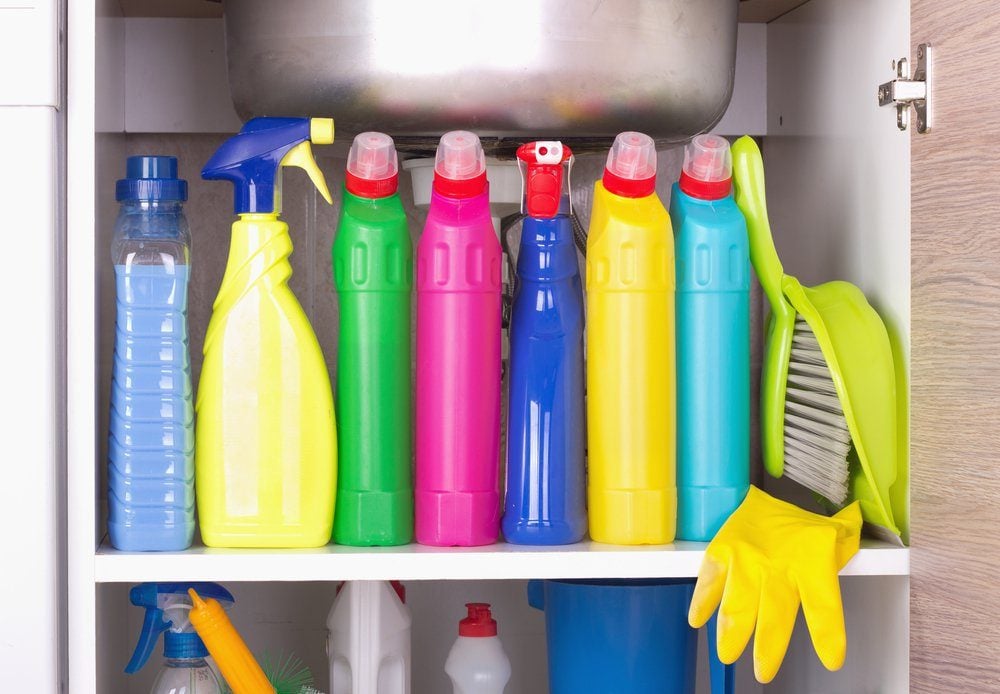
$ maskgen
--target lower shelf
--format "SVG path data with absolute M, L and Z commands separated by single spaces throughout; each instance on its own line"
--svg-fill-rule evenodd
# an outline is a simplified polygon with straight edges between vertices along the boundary
M 529 547 L 503 543 L 477 548 L 437 548 L 413 544 L 401 547 L 359 548 L 336 545 L 304 550 L 257 550 L 196 547 L 177 553 L 121 553 L 104 543 L 95 555 L 95 580 L 99 583 L 135 583 L 149 581 L 330 581 L 353 580 L 449 580 L 556 578 L 671 578 L 696 576 L 704 553 L 705 543 L 679 542 L 670 545 L 627 547 L 588 542 L 558 547 Z M 909 574 L 909 550 L 876 540 L 864 540 L 860 551 L 844 569 L 842 576 L 897 576 Z

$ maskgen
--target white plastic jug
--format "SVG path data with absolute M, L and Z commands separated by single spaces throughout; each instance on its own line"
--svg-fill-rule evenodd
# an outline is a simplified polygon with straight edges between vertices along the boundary
M 327 620 L 328 634 L 327 651 L 330 664 L 330 678 L 331 694 L 410 694 L 411 676 L 411 616 L 405 604 L 405 589 L 397 582 L 363 581 L 348 581 L 341 586 Z
M 447 658 L 445 669 L 453 684 L 455 694 L 502 694 L 511 676 L 511 665 L 497 634 L 497 623 L 492 617 L 489 603 L 467 603 L 468 616 L 459 623 L 459 634 Z

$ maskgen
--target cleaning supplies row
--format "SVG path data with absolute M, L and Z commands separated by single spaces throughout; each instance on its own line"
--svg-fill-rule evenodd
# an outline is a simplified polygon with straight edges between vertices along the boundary
M 142 630 L 135 650 L 124 672 L 131 674 L 137 672 L 149 661 L 160 634 L 164 633 L 164 663 L 154 683 L 152 694 L 296 694 L 319 694 L 313 687 L 312 673 L 295 657 L 282 657 L 272 665 L 267 661 L 261 666 L 227 616 L 225 609 L 235 602 L 230 592 L 216 583 L 145 583 L 131 588 L 130 595 L 131 604 L 145 608 Z
M 430 209 L 417 249 L 415 485 L 410 480 L 409 334 L 411 249 L 404 211 L 396 193 L 399 166 L 391 137 L 370 132 L 357 137 L 350 151 L 340 223 L 331 258 L 341 305 L 338 382 L 339 442 L 330 383 L 318 340 L 289 287 L 291 238 L 281 219 L 281 167 L 300 166 L 328 201 L 330 196 L 310 146 L 333 141 L 331 120 L 259 118 L 224 143 L 203 169 L 203 177 L 234 182 L 236 214 L 229 260 L 207 332 L 197 402 L 196 475 L 202 538 L 208 546 L 303 547 L 337 543 L 386 546 L 416 540 L 429 545 L 480 545 L 495 542 L 500 530 L 501 249 L 491 222 L 484 152 L 475 134 L 459 131 L 445 134 L 438 147 Z M 724 139 L 702 135 L 690 145 L 671 209 L 677 229 L 677 297 L 671 219 L 655 193 L 656 154 L 652 139 L 640 133 L 623 133 L 614 141 L 602 180 L 596 183 L 587 247 L 588 353 L 589 532 L 594 540 L 621 544 L 670 543 L 680 516 L 681 538 L 708 540 L 741 500 L 748 484 L 749 276 L 745 227 L 730 194 L 729 147 Z M 588 527 L 584 498 L 583 300 L 570 208 L 569 174 L 573 153 L 559 142 L 534 142 L 517 150 L 524 181 L 524 213 L 511 323 L 510 404 L 504 534 L 511 543 L 562 544 L 581 540 Z M 183 472 L 170 458 L 162 464 L 178 481 L 149 466 L 128 465 L 134 488 L 112 499 L 112 520 L 127 519 L 111 536 L 115 546 L 132 549 L 179 549 L 191 542 L 191 435 L 188 415 Z M 165 543 L 121 540 L 137 508 L 113 509 L 118 498 L 143 504 L 134 491 L 141 484 L 158 492 L 149 496 L 174 515 L 160 524 L 177 523 L 178 485 L 184 484 L 185 534 Z M 183 189 L 173 171 L 150 171 L 141 185 L 124 182 L 126 206 L 138 206 L 142 219 L 160 219 L 151 191 Z M 150 426 L 176 426 L 162 406 Z M 677 415 L 675 383 L 679 373 L 681 403 Z M 165 348 L 150 365 L 162 370 Z M 187 368 L 186 344 L 175 358 Z M 119 325 L 134 329 L 136 322 L 125 315 Z
M 151 694 L 222 694 L 225 690 L 237 694 L 308 694 L 315 691 L 311 673 L 294 657 L 281 659 L 277 667 L 262 668 L 225 612 L 235 602 L 231 593 L 216 583 L 145 583 L 131 588 L 130 601 L 145 610 L 139 641 L 125 672 L 136 673 L 149 661 L 160 634 L 164 633 L 164 662 Z M 405 589 L 399 582 L 359 581 L 342 583 L 329 614 L 327 651 L 330 663 L 330 694 L 411 694 L 411 618 L 405 603 Z M 502 694 L 511 674 L 511 666 L 498 636 L 498 627 L 488 603 L 467 603 L 467 616 L 459 622 L 458 635 L 443 667 L 454 684 L 454 694 Z
M 731 162 L 727 140 L 710 135 L 696 137 L 686 150 L 680 181 L 674 186 L 669 217 L 655 193 L 656 153 L 651 139 L 639 133 L 623 133 L 614 143 L 602 181 L 596 183 L 587 256 L 588 318 L 588 414 L 591 535 L 594 540 L 624 544 L 665 543 L 675 538 L 708 541 L 743 498 L 749 483 L 749 267 L 745 223 L 731 196 Z
M 686 624 L 689 608 L 692 618 L 714 608 L 703 595 L 721 589 L 721 585 L 695 586 L 691 579 L 534 581 L 528 582 L 527 603 L 545 613 L 549 685 L 552 693 L 638 691 L 668 694 L 694 694 L 698 632 Z M 148 661 L 160 633 L 165 631 L 164 664 L 152 694 L 203 694 L 223 691 L 223 679 L 234 694 L 307 694 L 314 691 L 311 673 L 294 658 L 285 659 L 286 666 L 265 672 L 225 612 L 235 601 L 226 589 L 214 583 L 145 583 L 131 589 L 131 603 L 146 609 L 140 639 L 126 672 L 134 673 Z M 360 581 L 341 584 L 327 619 L 331 694 L 411 694 L 411 619 L 403 586 L 395 581 Z M 456 694 L 502 694 L 512 676 L 511 664 L 498 635 L 498 624 L 488 603 L 469 603 L 443 667 Z M 715 656 L 714 620 L 709 628 L 709 659 L 713 694 L 732 694 L 734 671 Z M 810 524 L 808 532 L 823 533 L 822 527 L 838 525 L 837 546 L 844 546 L 843 561 L 850 556 L 849 522 L 823 518 Z M 728 540 L 754 541 L 727 522 Z M 829 543 L 818 542 L 812 559 L 822 560 Z M 733 544 L 716 544 L 717 550 L 742 549 Z M 761 503 L 753 489 L 747 503 Z M 730 640 L 731 626 L 719 636 Z M 820 576 L 814 568 L 802 576 Z M 853 505 L 855 532 L 859 521 Z

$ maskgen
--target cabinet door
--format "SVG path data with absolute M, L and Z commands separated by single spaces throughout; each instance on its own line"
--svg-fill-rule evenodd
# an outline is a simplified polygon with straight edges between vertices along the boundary
M 997 691 L 1000 686 L 1000 663 L 995 654 L 1000 636 L 1000 584 L 995 571 L 1000 568 L 1000 342 L 1000 179 L 997 151 L 1000 121 L 992 96 L 1000 89 L 1000 76 L 995 67 L 1000 61 L 1000 8 L 994 0 L 911 0 L 911 57 L 919 42 L 931 42 L 934 51 L 933 86 L 934 121 L 932 133 L 911 135 L 912 407 L 911 426 L 912 478 L 911 683 L 913 692 Z

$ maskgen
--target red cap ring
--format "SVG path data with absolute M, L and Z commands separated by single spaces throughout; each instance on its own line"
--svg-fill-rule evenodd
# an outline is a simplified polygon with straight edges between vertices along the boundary
M 602 180 L 605 188 L 609 192 L 615 195 L 631 198 L 639 198 L 649 196 L 655 192 L 655 187 L 656 179 L 655 175 L 648 178 L 635 180 L 622 177 L 615 174 L 609 170 L 605 169 Z
M 394 175 L 388 178 L 373 180 L 360 177 L 352 173 L 349 170 L 345 172 L 345 186 L 348 192 L 356 196 L 370 199 L 383 198 L 395 194 L 398 188 L 398 175 Z
M 433 189 L 438 193 L 444 196 L 454 198 L 469 198 L 480 194 L 487 188 L 487 174 L 485 170 L 473 178 L 457 180 L 445 177 L 436 172 L 433 181 Z

